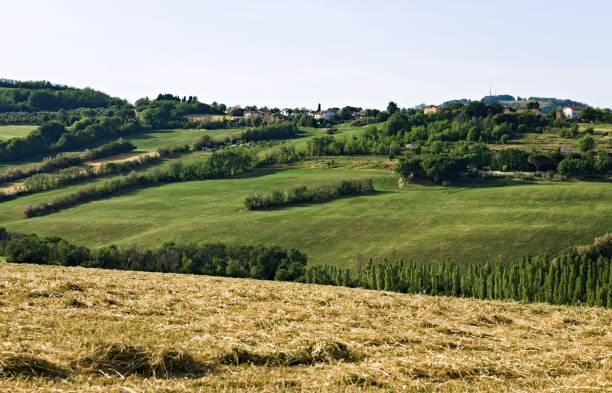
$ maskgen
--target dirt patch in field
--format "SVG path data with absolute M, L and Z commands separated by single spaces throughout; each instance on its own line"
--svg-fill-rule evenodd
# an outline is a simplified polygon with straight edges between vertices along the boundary
M 159 156 L 159 152 L 149 152 L 147 153 L 126 153 L 113 156 L 88 162 L 87 164 L 96 168 L 104 164 L 111 163 L 119 163 L 123 162 L 132 161 L 148 156 L 155 157 Z

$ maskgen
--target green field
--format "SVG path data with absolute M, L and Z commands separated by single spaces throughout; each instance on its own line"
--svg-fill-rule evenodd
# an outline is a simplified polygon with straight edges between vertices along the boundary
M 397 188 L 395 174 L 384 169 L 385 159 L 367 158 L 340 158 L 312 161 L 294 167 L 263 170 L 240 178 L 179 183 L 139 190 L 104 200 L 96 201 L 44 217 L 24 219 L 21 213 L 28 204 L 49 199 L 56 195 L 76 190 L 78 186 L 25 197 L 0 204 L 0 222 L 10 229 L 64 237 L 75 242 L 95 246 L 112 243 L 157 246 L 165 241 L 188 242 L 195 241 L 279 245 L 301 249 L 316 263 L 332 263 L 349 266 L 375 258 L 394 257 L 426 259 L 457 258 L 463 260 L 499 259 L 506 260 L 529 254 L 556 253 L 571 245 L 588 242 L 612 228 L 612 186 L 605 182 L 530 183 L 515 181 L 480 182 L 453 187 L 412 186 L 403 190 Z M 373 195 L 346 198 L 326 203 L 300 205 L 265 211 L 247 211 L 243 206 L 243 199 L 248 193 L 357 177 L 374 177 L 379 191 Z
M 562 138 L 559 134 L 547 133 L 527 133 L 520 135 L 519 138 L 511 140 L 506 144 L 491 144 L 490 147 L 494 149 L 515 148 L 530 151 L 552 152 L 564 147 L 577 151 L 577 142 L 578 138 Z M 593 135 L 595 142 L 595 149 L 600 149 L 612 152 L 612 126 L 608 125 L 600 125 L 582 124 L 579 129 L 583 130 L 589 127 L 593 127 L 595 131 Z
M 217 140 L 222 140 L 230 136 L 238 136 L 244 129 L 233 128 L 235 129 L 212 130 L 196 129 L 180 129 L 160 130 L 148 131 L 131 135 L 125 138 L 137 146 L 138 151 L 154 151 L 161 147 L 177 146 L 186 144 L 191 146 L 196 138 L 203 135 L 210 135 Z
M 0 140 L 5 140 L 10 139 L 16 137 L 24 137 L 37 128 L 37 126 L 33 125 L 0 125 Z
M 0 224 L 10 229 L 64 237 L 74 242 L 92 246 L 109 244 L 157 246 L 165 241 L 188 242 L 194 241 L 276 245 L 297 248 L 306 252 L 314 263 L 332 263 L 344 266 L 354 266 L 370 259 L 395 258 L 483 260 L 488 259 L 510 260 L 528 254 L 556 253 L 572 245 L 591 242 L 593 238 L 612 230 L 612 188 L 610 182 L 544 182 L 498 181 L 471 183 L 450 187 L 412 186 L 406 189 L 397 189 L 397 179 L 392 170 L 394 164 L 383 157 L 333 157 L 302 162 L 293 166 L 262 170 L 237 178 L 172 184 L 140 190 L 89 203 L 51 215 L 25 220 L 22 213 L 27 205 L 79 190 L 85 183 L 0 203 Z M 264 211 L 248 211 L 242 206 L 245 196 L 254 191 L 266 191 L 356 177 L 374 177 L 379 192 L 373 195 L 346 198 L 326 203 L 300 205 Z M 241 133 L 243 129 L 208 130 L 179 129 L 143 132 L 129 137 L 140 152 L 149 152 L 161 147 L 191 144 L 197 136 L 207 134 L 218 140 Z M 290 143 L 303 152 L 309 139 L 326 134 L 325 129 L 302 128 L 298 138 L 288 141 L 266 142 L 258 147 L 260 155 Z M 553 149 L 556 145 L 575 144 L 575 140 L 559 140 L 547 134 L 526 134 L 520 142 L 522 148 Z M 336 135 L 347 137 L 363 133 L 365 128 L 341 124 Z M 196 152 L 166 161 L 163 166 L 174 160 L 191 161 L 201 159 L 210 153 Z M 606 131 L 596 127 L 598 142 L 610 141 Z M 109 179 L 96 179 L 88 183 L 101 183 Z
M 192 145 L 194 140 L 199 136 L 210 135 L 215 141 L 223 141 L 229 137 L 237 138 L 246 128 L 230 128 L 228 129 L 211 130 L 199 129 L 174 129 L 147 131 L 131 135 L 125 138 L 135 144 L 138 150 L 146 152 L 153 151 L 161 147 L 184 145 Z M 326 134 L 325 129 L 307 128 L 301 127 L 299 137 L 290 142 L 298 149 L 304 150 L 308 139 L 317 136 L 321 136 Z M 365 131 L 365 127 L 355 127 L 346 123 L 338 126 L 336 135 L 346 136 L 359 135 Z

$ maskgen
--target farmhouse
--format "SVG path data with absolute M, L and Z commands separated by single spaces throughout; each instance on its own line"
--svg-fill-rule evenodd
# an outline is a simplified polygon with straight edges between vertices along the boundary
M 328 110 L 323 110 L 314 113 L 314 118 L 319 120 L 332 121 L 335 117 L 335 112 Z
M 435 114 L 439 112 L 440 111 L 440 107 L 434 105 L 430 105 L 425 108 L 424 109 L 424 114 Z
M 568 106 L 564 108 L 563 109 L 563 114 L 565 118 L 572 119 L 579 119 L 581 114 L 581 108 L 580 108 L 576 106 Z

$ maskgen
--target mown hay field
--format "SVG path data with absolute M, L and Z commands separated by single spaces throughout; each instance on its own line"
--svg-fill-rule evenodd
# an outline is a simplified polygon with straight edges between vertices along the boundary
M 612 389 L 612 310 L 433 297 L 300 284 L 181 275 L 11 264 L 0 264 L 0 392 L 77 391 L 81 392 L 282 391 L 605 391 Z

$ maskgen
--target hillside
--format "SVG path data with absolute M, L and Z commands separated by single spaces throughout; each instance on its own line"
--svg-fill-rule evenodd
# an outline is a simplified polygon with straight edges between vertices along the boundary
M 516 109 L 521 108 L 525 108 L 529 102 L 538 102 L 540 106 L 540 110 L 545 113 L 549 113 L 560 107 L 575 105 L 582 107 L 588 106 L 586 104 L 570 99 L 562 99 L 551 97 L 534 97 L 524 98 L 514 97 L 511 95 L 496 95 L 486 96 L 481 99 L 482 102 L 489 104 L 497 103 L 498 104 Z
M 23 197 L 0 204 L 0 222 L 10 229 L 64 237 L 78 244 L 97 246 L 109 244 L 155 246 L 167 241 L 186 242 L 228 242 L 242 244 L 263 244 L 297 248 L 305 252 L 313 263 L 331 263 L 347 267 L 366 262 L 371 258 L 397 257 L 436 260 L 452 257 L 462 260 L 512 260 L 527 255 L 554 254 L 569 246 L 588 243 L 612 227 L 612 207 L 609 202 L 610 184 L 605 182 L 566 182 L 492 181 L 480 186 L 468 183 L 449 188 L 414 185 L 404 189 L 397 189 L 397 177 L 386 167 L 388 160 L 380 157 L 335 158 L 308 161 L 291 166 L 260 170 L 237 178 L 177 183 L 136 191 L 89 203 L 46 216 L 26 219 L 22 213 L 27 205 L 79 190 L 78 185 Z M 246 211 L 243 200 L 251 192 L 286 188 L 298 184 L 317 184 L 345 179 L 372 177 L 379 192 L 372 195 L 352 197 L 324 203 L 307 204 L 262 211 Z
M 81 89 L 52 83 L 45 81 L 20 81 L 0 79 L 0 113 L 5 112 L 31 112 L 65 110 L 81 108 L 100 108 L 115 105 L 122 105 L 126 102 L 118 98 L 114 98 L 102 92 L 87 88 Z
M 397 187 L 397 176 L 393 171 L 396 163 L 383 155 L 366 156 L 337 156 L 314 158 L 287 165 L 279 165 L 234 178 L 179 183 L 133 191 L 92 202 L 43 217 L 25 219 L 22 213 L 27 206 L 78 191 L 83 183 L 25 196 L 0 204 L 0 223 L 10 229 L 50 236 L 60 236 L 79 244 L 98 246 L 110 244 L 152 246 L 168 241 L 185 242 L 197 241 L 276 245 L 297 248 L 307 253 L 313 263 L 332 263 L 347 267 L 366 262 L 371 258 L 412 258 L 438 260 L 450 257 L 468 261 L 494 259 L 513 260 L 526 255 L 555 254 L 569 246 L 590 242 L 593 238 L 609 231 L 612 224 L 609 200 L 610 186 L 606 181 L 572 181 L 496 180 L 458 183 L 452 187 L 431 186 L 415 184 L 403 189 Z M 379 192 L 373 195 L 345 198 L 330 202 L 299 205 L 250 213 L 244 207 L 244 198 L 253 191 L 264 192 L 304 184 L 318 184 L 343 179 L 372 177 Z M 208 135 L 220 139 L 240 133 L 240 128 L 221 130 L 167 130 L 140 132 L 125 138 L 137 146 L 137 151 L 124 156 L 108 157 L 102 161 L 118 161 L 163 147 L 189 143 L 199 136 Z M 548 151 L 564 146 L 575 147 L 576 141 L 545 134 L 529 134 L 507 145 L 491 145 L 495 150 L 510 147 Z M 325 134 L 325 130 L 304 128 L 300 138 L 258 149 L 260 156 L 288 144 L 303 152 L 308 141 Z M 343 124 L 338 126 L 337 139 L 358 136 L 366 129 Z M 179 160 L 186 162 L 205 159 L 208 152 L 194 152 L 164 162 L 164 166 Z M 597 126 L 595 137 L 599 146 L 612 147 L 606 128 Z M 106 177 L 85 184 L 102 184 Z
M 2 264 L 0 286 L 0 391 L 23 392 L 59 390 L 64 391 L 225 391 L 229 390 L 272 391 L 418 390 L 423 391 L 540 391 L 544 389 L 574 391 L 603 391 L 611 388 L 612 310 L 442 298 L 299 284 L 193 276 L 7 264 Z
M 166 243 L 214 242 L 296 248 L 308 255 L 310 263 L 352 268 L 387 259 L 482 261 L 515 261 L 526 255 L 555 255 L 611 231 L 610 178 L 612 174 L 612 123 L 610 111 L 591 108 L 590 120 L 582 122 L 525 112 L 503 113 L 501 107 L 480 102 L 458 103 L 430 115 L 416 108 L 362 118 L 344 108 L 337 111 L 348 115 L 337 122 L 316 122 L 307 113 L 262 115 L 258 117 L 193 122 L 186 115 L 197 112 L 224 113 L 225 104 L 199 102 L 197 98 L 161 94 L 155 99 L 144 98 L 122 108 L 109 107 L 66 113 L 58 111 L 56 120 L 46 121 L 39 127 L 0 125 L 0 225 L 10 230 L 59 237 L 86 247 L 119 246 L 152 247 Z M 249 212 L 243 203 L 251 193 L 286 193 L 297 187 L 321 187 L 329 183 L 371 177 L 376 193 L 297 203 Z M 54 94 L 73 91 L 75 100 L 88 96 L 87 92 L 45 82 L 0 82 L 3 89 L 48 90 Z M 120 140 L 131 144 L 127 150 L 113 150 L 95 160 L 88 154 Z M 214 162 L 221 172 L 199 170 Z M 238 163 L 236 153 L 246 159 Z

